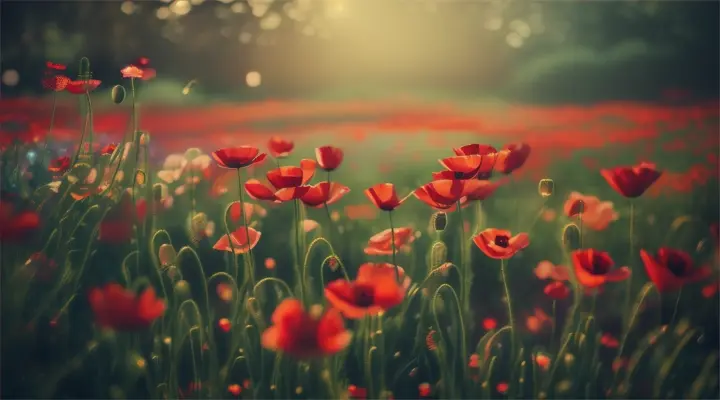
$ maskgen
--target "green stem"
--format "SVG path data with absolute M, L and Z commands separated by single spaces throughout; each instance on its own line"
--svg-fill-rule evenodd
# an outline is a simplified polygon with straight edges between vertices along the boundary
M 630 203 L 630 207 L 629 246 L 628 266 L 632 272 L 632 267 L 634 251 L 634 203 L 631 199 Z M 626 326 L 629 331 L 629 329 L 630 307 L 632 291 L 632 274 L 626 279 L 626 300 L 625 304 L 626 320 Z
M 678 292 L 673 311 L 669 326 L 671 326 L 674 324 L 677 314 L 678 309 L 682 294 L 682 288 L 680 288 L 679 292 Z
M 501 275 L 505 292 L 509 322 L 508 324 L 511 328 L 511 361 L 514 362 L 515 360 L 517 347 L 516 342 L 516 332 L 513 315 L 511 298 L 509 289 L 508 282 L 505 270 L 505 260 L 501 260 Z M 514 371 L 514 365 L 513 368 Z
M 248 249 L 246 257 L 248 261 L 247 266 L 248 272 L 248 276 L 252 285 L 256 284 L 255 283 L 254 276 L 254 259 L 252 251 L 250 244 L 249 229 L 245 212 L 244 201 L 244 197 L 242 183 L 242 170 L 238 168 L 237 170 L 238 180 L 239 195 L 241 212 L 241 216 L 243 223 L 246 235 L 246 239 L 248 242 Z
M 47 151 L 48 143 L 53 131 L 56 110 L 57 96 L 57 92 L 53 90 L 53 98 L 51 116 L 49 130 L 45 138 L 44 144 L 43 151 L 41 155 L 40 164 L 43 165 Z
M 293 202 L 294 208 L 295 230 L 295 250 L 296 254 L 295 267 L 295 271 L 296 279 L 299 285 L 300 293 L 300 299 L 302 304 L 305 304 L 305 296 L 304 289 L 305 283 L 302 275 L 300 271 L 300 259 L 301 255 L 300 244 L 300 237 L 302 230 L 302 225 L 299 216 L 299 202 L 296 198 Z
M 389 211 L 388 214 L 391 233 L 392 258 L 392 264 L 395 268 L 396 275 L 396 279 L 400 284 L 400 279 L 399 268 L 396 261 L 396 251 L 395 238 L 393 221 L 392 216 L 392 211 Z
M 465 255 L 465 245 L 464 222 L 462 212 L 461 202 L 458 200 L 456 204 L 459 219 L 460 233 L 460 247 L 459 264 L 462 270 L 461 285 L 461 292 L 463 313 L 464 312 L 470 313 L 470 285 L 471 287 L 470 279 L 470 267 L 464 263 Z

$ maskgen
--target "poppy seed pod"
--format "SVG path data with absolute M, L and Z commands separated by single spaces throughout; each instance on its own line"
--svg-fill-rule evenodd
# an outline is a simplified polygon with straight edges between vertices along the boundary
M 580 230 L 577 225 L 571 223 L 565 226 L 563 230 L 562 237 L 562 241 L 564 246 L 569 250 L 576 250 L 581 248 L 581 234 Z
M 92 78 L 92 74 L 90 68 L 90 62 L 88 58 L 84 57 L 80 59 L 79 70 L 78 76 L 79 80 L 88 80 Z
M 124 100 L 126 96 L 126 92 L 125 88 L 121 85 L 116 85 L 112 88 L 111 93 L 111 97 L 112 101 L 116 104 L 121 104 Z
M 545 198 L 549 197 L 553 194 L 554 190 L 554 182 L 552 179 L 546 178 L 540 180 L 538 186 L 538 191 L 541 196 Z
M 446 213 L 444 212 L 437 212 L 433 214 L 431 218 L 432 224 L 434 230 L 439 233 L 444 231 L 447 225 L 448 218 Z

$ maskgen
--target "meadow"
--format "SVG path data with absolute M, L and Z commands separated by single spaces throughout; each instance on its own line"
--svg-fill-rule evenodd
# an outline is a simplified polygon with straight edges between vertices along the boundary
M 9 398 L 590 398 L 718 398 L 718 370 L 720 259 L 718 236 L 718 104 L 670 94 L 654 103 L 612 102 L 591 105 L 541 106 L 412 98 L 353 101 L 268 100 L 174 106 L 142 102 L 142 89 L 153 84 L 154 70 L 142 63 L 118 68 L 124 84 L 109 88 L 90 76 L 88 59 L 83 59 L 75 80 L 64 65 L 49 63 L 41 79 L 49 94 L 43 99 L 1 99 L 1 171 L 0 226 L 2 294 L 2 396 Z

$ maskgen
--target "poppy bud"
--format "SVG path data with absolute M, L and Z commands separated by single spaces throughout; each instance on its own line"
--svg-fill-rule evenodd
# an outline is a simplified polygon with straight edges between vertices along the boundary
M 554 190 L 554 182 L 552 179 L 546 178 L 540 180 L 538 186 L 538 191 L 541 196 L 545 198 L 549 197 L 553 194 Z
M 150 141 L 150 136 L 148 132 L 141 132 L 139 140 L 139 144 L 145 146 L 149 145 Z
M 569 224 L 564 227 L 562 235 L 562 241 L 564 246 L 569 250 L 576 250 L 581 248 L 581 234 L 580 230 L 577 225 L 573 224 Z
M 112 88 L 111 93 L 111 97 L 112 101 L 116 104 L 121 104 L 124 100 L 126 96 L 126 92 L 125 88 L 121 85 L 116 85 Z
M 447 258 L 447 254 L 448 250 L 446 245 L 442 241 L 437 241 L 431 246 L 430 257 L 430 264 L 431 270 L 441 265 L 446 262 Z
M 189 283 L 185 280 L 179 280 L 175 283 L 174 290 L 175 294 L 179 295 L 182 298 L 190 297 L 191 296 Z
M 90 68 L 90 62 L 88 58 L 87 57 L 83 57 L 80 61 L 79 70 L 78 76 L 79 80 L 88 80 L 92 78 L 92 74 Z
M 176 256 L 176 252 L 174 248 L 171 244 L 164 244 L 159 247 L 158 253 L 158 258 L 162 265 L 169 265 L 174 264 Z
M 139 170 L 136 173 L 135 179 L 135 183 L 138 185 L 144 185 L 146 181 L 146 176 L 144 172 L 145 171 Z
M 444 231 L 447 225 L 447 219 L 448 221 L 447 214 L 444 212 L 437 212 L 433 214 L 431 218 L 432 224 L 434 230 L 439 233 Z

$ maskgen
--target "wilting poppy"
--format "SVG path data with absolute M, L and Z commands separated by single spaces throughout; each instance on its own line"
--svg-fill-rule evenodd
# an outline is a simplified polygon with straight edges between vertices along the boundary
M 348 346 L 353 334 L 345 328 L 343 319 L 336 310 L 331 309 L 324 312 L 319 306 L 314 306 L 309 313 L 305 311 L 300 301 L 293 298 L 282 300 L 273 313 L 272 318 L 272 325 L 263 332 L 261 340 L 263 347 L 270 350 L 283 352 L 296 357 L 303 358 L 335 354 Z
M 235 254 L 243 254 L 254 248 L 260 240 L 261 233 L 252 228 L 241 227 L 231 233 L 229 238 L 227 234 L 221 236 L 213 247 L 214 249 L 229 252 L 233 252 L 233 248 Z M 232 239 L 232 247 L 230 246 L 230 237 Z
M 405 293 L 405 289 L 398 285 L 395 266 L 385 263 L 381 264 L 367 263 L 360 266 L 355 280 L 351 282 L 344 280 L 336 280 L 328 284 L 325 289 L 325 297 L 331 305 L 341 311 L 346 318 L 353 319 L 358 319 L 368 315 L 376 315 L 402 303 Z M 404 270 L 398 266 L 401 281 L 404 281 Z
M 515 254 L 529 245 L 529 236 L 525 233 L 520 233 L 512 237 L 511 231 L 490 228 L 481 232 L 473 238 L 473 241 L 480 250 L 487 256 L 494 259 L 508 259 L 515 255 Z
M 262 162 L 266 157 L 266 153 L 260 153 L 258 148 L 250 146 L 241 146 L 237 147 L 220 149 L 212 153 L 212 157 L 221 168 L 238 169 Z
M 615 282 L 625 280 L 630 276 L 631 272 L 628 267 L 624 267 L 613 269 L 614 262 L 607 252 L 603 252 L 592 249 L 581 249 L 573 252 L 571 257 L 574 265 L 574 269 L 576 277 L 579 283 L 587 288 L 594 288 L 602 285 L 608 282 Z
M 327 171 L 332 171 L 338 168 L 343 161 L 344 155 L 342 149 L 332 146 L 325 146 L 321 147 L 315 149 L 316 157 L 319 167 Z
M 618 167 L 611 169 L 605 169 L 601 170 L 601 174 L 612 188 L 624 197 L 631 198 L 636 198 L 641 196 L 655 181 L 659 179 L 662 173 L 656 169 L 655 164 L 643 162 L 636 166 L 626 167 Z
M 549 297 L 555 300 L 562 300 L 566 298 L 570 295 L 571 291 L 564 283 L 559 281 L 555 281 L 546 285 L 544 289 L 544 293 Z
M 89 303 L 95 316 L 95 320 L 100 326 L 122 331 L 136 330 L 146 328 L 156 319 L 163 315 L 166 305 L 162 300 L 156 298 L 155 292 L 152 287 L 146 288 L 139 296 L 116 283 L 111 283 L 101 288 L 92 288 L 89 293 Z
M 67 171 L 70 167 L 71 161 L 68 156 L 59 157 L 54 159 L 50 161 L 48 168 L 49 171 L 57 173 L 63 173 Z
M 436 180 L 424 185 L 413 192 L 414 196 L 435 209 L 446 210 L 452 209 L 465 197 L 479 188 L 484 185 L 484 181 L 472 180 L 452 180 L 445 179 L 441 180 Z
M 392 211 L 399 206 L 403 202 L 398 198 L 395 187 L 392 183 L 379 183 L 365 190 L 365 194 L 376 207 L 384 211 Z
M 100 80 L 91 79 L 87 80 L 74 80 L 69 82 L 66 86 L 65 90 L 70 93 L 80 95 L 93 91 L 101 84 Z
M 42 84 L 43 88 L 57 92 L 63 91 L 66 88 L 70 81 L 68 77 L 61 75 L 53 75 L 51 76 L 47 76 L 42 79 Z
M 113 154 L 117 147 L 117 144 L 113 143 L 110 143 L 101 149 L 101 155 L 109 155 Z
M 122 73 L 123 78 L 134 78 L 141 79 L 143 76 L 143 70 L 133 65 L 128 65 L 121 70 L 121 75 Z
M 659 292 L 673 291 L 682 288 L 683 285 L 699 281 L 710 276 L 711 272 L 709 268 L 705 267 L 695 268 L 691 256 L 685 252 L 678 250 L 667 248 L 660 248 L 655 256 L 652 255 L 645 250 L 640 250 L 640 255 L 645 267 L 647 274 L 656 287 Z
M 408 245 L 413 242 L 415 238 L 413 229 L 409 227 L 394 228 L 394 236 L 390 229 L 387 229 L 375 235 L 370 238 L 367 246 L 364 251 L 367 255 L 393 255 L 393 235 L 394 237 L 394 246 L 396 251 L 403 249 L 409 249 Z
M 531 150 L 530 146 L 524 143 L 517 144 L 512 144 L 504 146 L 502 150 L 499 151 L 497 161 L 494 169 L 504 174 L 509 174 L 523 166 L 530 154 Z
M 286 157 L 290 155 L 294 148 L 294 144 L 291 140 L 286 140 L 276 136 L 270 138 L 268 145 L 268 149 L 272 157 L 277 158 L 282 158 Z
M 252 198 L 262 200 L 280 202 L 299 199 L 310 190 L 310 186 L 305 185 L 313 177 L 315 170 L 315 161 L 308 159 L 302 159 L 300 167 L 288 166 L 277 168 L 269 171 L 266 176 L 272 187 L 268 187 L 256 179 L 250 179 L 245 184 L 246 191 Z
M 315 185 L 311 185 L 307 191 L 299 198 L 303 203 L 309 206 L 318 208 L 323 206 L 325 204 L 333 204 L 345 195 L 350 192 L 350 189 L 346 186 L 336 182 L 329 182 L 325 181 Z

